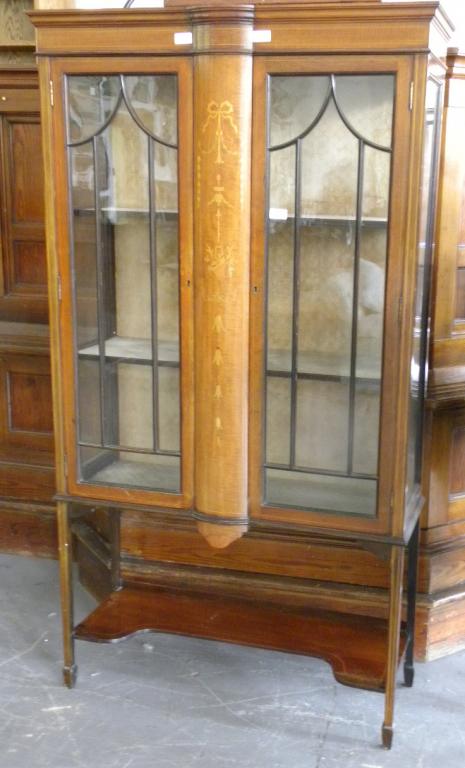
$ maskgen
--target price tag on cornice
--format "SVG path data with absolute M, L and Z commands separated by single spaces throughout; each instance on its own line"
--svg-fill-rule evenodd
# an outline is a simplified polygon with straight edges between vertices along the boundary
M 264 30 L 258 29 L 256 30 L 252 30 L 252 42 L 257 43 L 266 43 L 271 42 L 272 36 L 271 30 L 264 29 Z
M 192 44 L 193 38 L 192 32 L 178 32 L 174 34 L 174 43 L 177 45 L 188 45 Z

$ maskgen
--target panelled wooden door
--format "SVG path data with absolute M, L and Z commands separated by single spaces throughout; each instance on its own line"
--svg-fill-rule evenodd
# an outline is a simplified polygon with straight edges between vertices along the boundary
M 4 101 L 0 102 L 1 133 L 0 138 L 0 177 L 2 204 L 1 209 L 2 244 L 2 264 L 0 300 L 0 318 L 4 320 L 45 323 L 48 319 L 47 300 L 47 280 L 45 246 L 43 158 L 41 148 L 41 134 L 38 89 L 4 89 Z
M 191 62 L 187 59 L 135 59 L 130 63 L 111 58 L 107 60 L 55 61 L 52 70 L 53 86 L 65 93 L 65 110 L 55 109 L 53 127 L 56 146 L 66 148 L 66 162 L 58 150 L 55 172 L 63 213 L 58 224 L 59 281 L 61 286 L 60 312 L 62 389 L 69 492 L 91 498 L 180 507 L 189 507 L 192 501 L 193 419 L 192 367 L 192 105 Z
M 399 368 L 402 339 L 399 334 L 399 310 L 406 253 L 405 209 L 408 193 L 404 170 L 408 163 L 410 123 L 409 90 L 412 73 L 412 60 L 382 55 L 368 61 L 363 57 L 263 57 L 254 62 L 254 127 L 252 253 L 250 409 L 250 485 L 251 515 L 263 520 L 386 534 L 392 529 L 392 502 L 396 484 L 405 471 L 405 459 L 396 425 L 408 372 Z
M 46 256 L 45 250 L 44 181 L 40 118 L 40 105 L 37 71 L 28 69 L 0 70 L 0 331 L 0 500 L 14 510 L 16 501 L 32 510 L 36 503 L 51 502 L 55 488 L 53 453 L 52 403 L 49 346 Z M 22 534 L 23 517 L 19 517 L 20 548 L 33 541 L 36 519 L 28 523 L 28 533 Z M 48 522 L 40 531 L 52 539 L 51 526 Z M 48 541 L 39 545 L 52 549 L 52 544 Z M 30 546 L 38 547 L 36 541 Z

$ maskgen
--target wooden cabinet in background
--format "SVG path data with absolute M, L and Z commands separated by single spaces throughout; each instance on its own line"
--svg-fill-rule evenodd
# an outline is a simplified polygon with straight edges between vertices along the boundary
M 48 321 L 44 209 L 43 163 L 41 147 L 40 109 L 37 76 L 36 72 L 16 71 L 0 72 L 0 89 L 2 94 L 0 104 L 2 133 L 1 137 L 2 251 L 2 289 L 0 299 L 0 319 L 12 321 L 44 323 Z
M 422 540 L 421 621 L 425 631 L 428 659 L 465 647 L 465 315 L 464 311 L 465 293 L 465 162 L 463 150 L 463 138 L 465 134 L 465 57 L 451 49 L 448 59 L 441 154 L 435 260 L 432 285 L 432 316 L 424 477 L 424 490 L 427 502 L 422 524 L 423 528 Z
M 56 542 L 53 497 L 55 486 L 50 362 L 49 354 L 48 309 L 45 243 L 43 160 L 41 145 L 40 104 L 37 71 L 19 68 L 0 70 L 0 402 L 0 546 L 1 550 L 55 556 Z
M 422 414 L 427 346 L 428 302 L 444 60 L 449 24 L 434 4 L 314 3 L 188 7 L 178 1 L 162 11 L 33 12 L 38 34 L 44 138 L 58 500 L 66 683 L 75 680 L 74 639 L 109 641 L 149 628 L 317 655 L 326 659 L 341 682 L 386 691 L 383 744 L 391 746 L 396 669 L 406 648 L 405 681 L 412 684 L 414 598 L 421 492 Z M 278 577 L 301 579 L 318 546 L 320 567 L 352 547 L 368 552 L 371 578 L 389 578 L 389 610 L 361 618 L 342 611 L 313 584 L 313 605 L 301 580 L 286 592 Z M 79 511 L 74 530 L 81 542 L 97 540 L 101 522 L 111 544 L 106 559 L 111 592 L 91 615 L 74 627 L 71 579 L 71 517 Z M 143 568 L 132 572 L 126 547 L 145 554 L 156 541 L 146 568 L 157 571 L 157 548 L 166 544 L 164 564 L 182 562 L 190 569 L 164 567 L 164 589 L 145 583 Z M 409 549 L 407 625 L 400 627 L 405 545 Z M 108 510 L 91 530 L 82 518 L 84 508 Z M 147 528 L 164 530 L 152 539 Z

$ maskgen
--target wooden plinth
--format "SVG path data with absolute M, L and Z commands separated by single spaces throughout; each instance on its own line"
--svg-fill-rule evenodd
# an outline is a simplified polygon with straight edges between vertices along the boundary
M 335 678 L 343 684 L 368 689 L 383 691 L 385 686 L 388 633 L 387 620 L 299 608 L 283 609 L 278 606 L 231 598 L 219 598 L 203 593 L 188 593 L 172 590 L 136 588 L 125 588 L 112 594 L 75 629 L 75 638 L 97 642 L 114 642 L 146 630 L 185 635 L 255 647 L 292 652 L 321 658 L 331 665 Z M 400 658 L 405 648 L 405 638 L 402 632 Z

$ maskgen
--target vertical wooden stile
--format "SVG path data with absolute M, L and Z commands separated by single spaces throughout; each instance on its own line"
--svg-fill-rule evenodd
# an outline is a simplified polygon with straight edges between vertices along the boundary
M 230 9 L 198 8 L 192 14 L 195 61 L 194 69 L 195 223 L 195 481 L 195 512 L 202 535 L 215 547 L 225 547 L 246 532 L 248 510 L 247 487 L 247 411 L 250 235 L 250 173 L 252 98 L 252 38 L 253 10 L 247 6 Z

